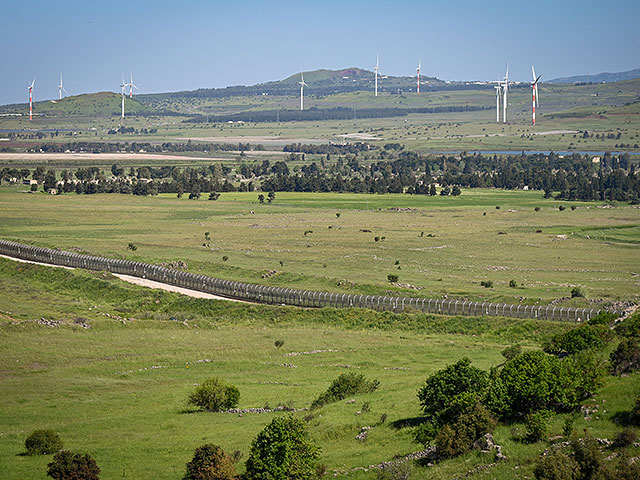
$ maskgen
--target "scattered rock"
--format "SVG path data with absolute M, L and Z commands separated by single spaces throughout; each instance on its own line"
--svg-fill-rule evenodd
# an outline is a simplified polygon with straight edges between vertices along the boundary
M 356 439 L 364 442 L 365 440 L 366 442 L 368 431 L 373 427 L 367 426 L 363 426 L 361 429 L 360 433 L 355 437 Z
M 328 349 L 324 349 L 322 350 L 316 350 L 301 352 L 290 352 L 283 355 L 286 357 L 290 356 L 309 355 L 323 353 L 332 352 L 330 353 L 341 352 L 344 350 Z

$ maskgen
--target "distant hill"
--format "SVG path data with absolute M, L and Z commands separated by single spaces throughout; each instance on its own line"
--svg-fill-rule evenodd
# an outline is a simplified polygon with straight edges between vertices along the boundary
M 121 95 L 113 92 L 98 92 L 96 93 L 84 94 L 66 97 L 60 100 L 50 100 L 34 102 L 33 108 L 34 114 L 38 115 L 43 114 L 47 116 L 56 116 L 60 115 L 69 116 L 106 116 L 117 115 L 121 113 Z M 131 98 L 127 97 L 125 100 L 125 114 L 149 114 L 154 112 L 154 109 L 139 102 L 136 97 Z M 28 104 L 16 104 L 0 107 L 0 112 L 5 113 L 28 113 Z
M 282 80 L 273 81 L 249 86 L 232 86 L 224 88 L 204 88 L 196 90 L 142 95 L 138 97 L 141 102 L 151 104 L 159 100 L 177 100 L 185 98 L 220 98 L 236 96 L 275 95 L 295 95 L 299 94 L 300 73 L 298 72 Z M 370 90 L 374 89 L 374 72 L 354 67 L 344 69 L 336 70 L 323 69 L 304 72 L 305 81 L 308 85 L 305 89 L 305 94 L 322 96 L 357 91 Z M 416 88 L 416 76 L 403 76 L 399 77 L 379 75 L 379 91 L 395 93 L 402 91 L 410 91 Z M 422 89 L 467 88 L 467 84 L 460 83 L 450 84 L 434 77 L 421 76 Z
M 551 80 L 545 83 L 606 83 L 615 82 L 640 78 L 640 69 L 634 69 L 629 71 L 614 73 L 608 73 L 608 72 L 591 75 L 582 75 L 558 78 Z

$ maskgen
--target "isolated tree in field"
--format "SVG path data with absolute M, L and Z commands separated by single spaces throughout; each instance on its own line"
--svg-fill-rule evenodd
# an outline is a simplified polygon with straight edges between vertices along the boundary
M 261 431 L 253 441 L 246 464 L 245 479 L 250 480 L 285 480 L 289 479 L 306 480 L 316 478 L 316 465 L 320 450 L 311 440 L 304 422 L 291 416 L 277 417 Z
M 461 194 L 461 190 L 458 185 L 454 185 L 452 188 L 451 193 L 452 196 L 457 196 Z
M 238 403 L 240 395 L 239 390 L 235 386 L 230 384 L 218 377 L 212 377 L 203 382 L 189 397 L 188 403 L 194 405 L 203 409 L 216 412 L 236 407 Z
M 56 480 L 99 480 L 100 469 L 94 459 L 88 454 L 81 454 L 68 451 L 61 451 L 53 457 L 53 461 L 48 464 L 47 475 Z
M 276 195 L 274 191 L 269 191 L 268 194 L 268 203 L 271 204 L 275 198 Z
M 264 203 L 265 199 L 264 195 L 263 194 L 259 194 L 257 198 L 258 198 L 259 203 Z
M 232 458 L 220 447 L 214 444 L 206 444 L 195 449 L 193 459 L 186 464 L 186 473 L 182 480 L 230 480 L 235 478 L 236 473 L 235 464 Z

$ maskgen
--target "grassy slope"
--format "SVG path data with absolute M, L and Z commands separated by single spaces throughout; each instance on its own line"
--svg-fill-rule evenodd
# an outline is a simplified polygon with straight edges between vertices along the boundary
M 60 432 L 68 448 L 92 453 L 103 470 L 103 478 L 141 478 L 178 479 L 194 448 L 209 441 L 247 454 L 251 440 L 274 414 L 238 416 L 189 412 L 185 401 L 194 384 L 211 375 L 222 375 L 240 387 L 242 408 L 290 403 L 299 408 L 307 406 L 341 372 L 354 370 L 381 381 L 379 391 L 356 397 L 356 404 L 337 403 L 321 409 L 310 422 L 311 435 L 323 448 L 321 460 L 332 471 L 364 466 L 420 449 L 411 439 L 411 428 L 393 428 L 392 423 L 420 415 L 415 393 L 427 375 L 465 355 L 483 369 L 500 362 L 503 347 L 518 340 L 530 349 L 549 335 L 567 328 L 565 324 L 492 318 L 455 318 L 331 310 L 302 310 L 190 299 L 174 294 L 127 285 L 108 275 L 21 264 L 0 258 L 0 302 L 1 395 L 4 400 L 0 416 L 0 468 L 5 479 L 44 479 L 48 457 L 21 457 L 25 437 L 36 428 L 52 428 Z M 589 428 L 593 435 L 612 437 L 617 429 L 608 421 L 615 412 L 628 410 L 640 385 L 637 376 L 607 380 L 607 386 L 591 401 L 604 407 L 592 421 L 578 420 L 576 429 Z M 477 478 L 525 478 L 531 475 L 532 460 L 547 444 L 520 444 L 515 429 L 500 427 L 495 435 L 510 460 Z M 470 454 L 429 469 L 418 469 L 416 478 L 449 478 L 493 459 L 477 454 Z M 28 320 L 43 317 L 64 322 L 61 327 L 38 326 Z M 288 357 L 284 353 L 334 348 L 337 352 Z M 354 438 L 363 425 L 376 425 L 364 444 Z M 73 318 L 81 318 L 91 326 L 90 330 L 71 325 Z M 366 400 L 372 405 L 370 413 L 356 414 Z M 126 325 L 104 314 L 133 318 Z M 553 434 L 562 430 L 561 417 L 553 424 Z M 381 413 L 388 413 L 387 424 L 377 425 Z M 277 338 L 286 342 L 280 351 L 272 345 Z M 187 319 L 188 327 L 169 318 Z M 372 477 L 360 471 L 355 477 Z
M 384 195 L 278 193 L 274 205 L 258 204 L 256 193 L 223 193 L 219 201 L 178 199 L 171 195 L 149 198 L 114 195 L 78 196 L 74 194 L 59 196 L 18 194 L 24 187 L 2 188 L 0 198 L 3 221 L 0 225 L 0 237 L 50 247 L 84 250 L 96 254 L 155 262 L 186 260 L 191 271 L 248 282 L 320 290 L 381 294 L 390 291 L 425 297 L 455 296 L 472 300 L 544 302 L 567 296 L 573 285 L 583 285 L 589 298 L 609 300 L 638 298 L 638 277 L 633 275 L 640 260 L 638 230 L 640 210 L 626 206 L 613 209 L 594 208 L 596 203 L 575 203 L 579 208 L 562 212 L 556 208 L 561 202 L 542 199 L 539 191 L 465 190 L 460 197 Z M 424 288 L 418 291 L 392 288 L 387 281 L 387 273 L 399 273 L 400 281 Z M 266 270 L 278 270 L 279 274 L 264 280 L 260 277 Z M 588 301 L 575 299 L 562 305 L 587 306 Z M 496 287 L 487 290 L 480 285 L 481 280 L 492 280 Z M 203 247 L 205 232 L 212 232 L 210 248 Z M 512 278 L 522 287 L 515 289 L 507 287 Z M 137 251 L 131 252 L 126 249 L 129 242 L 137 244 Z M 391 208 L 414 209 L 397 212 Z M 375 242 L 375 237 L 385 237 L 384 241 Z

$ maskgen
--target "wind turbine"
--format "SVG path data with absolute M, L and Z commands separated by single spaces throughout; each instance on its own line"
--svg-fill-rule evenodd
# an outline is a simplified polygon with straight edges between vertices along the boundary
M 500 106 L 501 84 L 499 80 L 498 83 L 494 88 L 496 89 L 496 122 L 499 123 L 500 121 Z
M 376 65 L 374 70 L 375 78 L 375 95 L 377 98 L 378 94 L 378 84 L 379 64 L 379 55 L 378 53 L 377 58 Z
M 507 103 L 508 83 L 509 85 L 508 76 L 509 70 L 508 63 L 506 69 L 506 74 L 504 78 L 504 81 L 502 85 L 503 89 L 503 123 L 507 123 Z
M 67 95 L 68 94 L 66 90 L 63 86 L 63 81 L 62 74 L 61 72 L 60 80 L 60 84 L 58 85 L 59 93 L 59 99 L 62 99 L 62 93 L 64 90 L 65 95 Z
M 126 87 L 130 85 L 125 83 L 123 74 L 122 73 L 121 93 L 121 103 L 122 107 L 121 114 L 121 118 L 123 121 L 125 116 L 124 109 L 124 105 L 125 91 Z
M 32 111 L 33 91 L 36 78 L 34 75 L 34 78 L 32 82 L 28 87 L 29 93 L 29 116 L 30 122 L 32 119 Z
M 304 81 L 304 79 L 303 72 L 301 72 L 301 80 L 302 81 L 298 82 L 301 87 L 300 94 L 300 110 L 302 111 L 304 108 L 303 97 L 304 91 L 304 87 L 307 86 L 308 86 Z
M 532 67 L 532 71 L 533 81 L 531 82 L 532 90 L 532 125 L 535 125 L 536 117 L 536 106 L 540 107 L 539 105 L 538 83 L 541 76 L 540 74 L 537 78 L 535 72 L 533 64 Z
M 417 93 L 419 96 L 420 90 L 420 78 L 421 62 L 421 58 L 418 66 L 417 69 Z
M 132 72 L 130 72 L 130 83 L 128 84 L 129 88 L 129 95 L 131 99 L 133 95 L 133 88 L 138 89 L 138 88 L 134 83 L 133 79 Z

